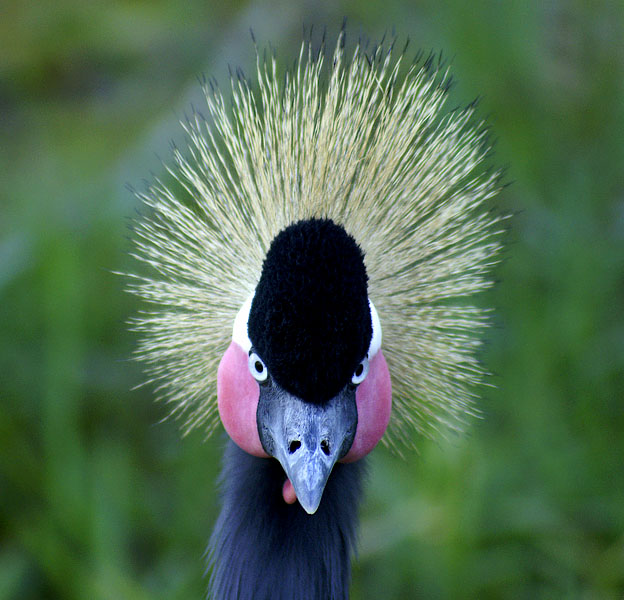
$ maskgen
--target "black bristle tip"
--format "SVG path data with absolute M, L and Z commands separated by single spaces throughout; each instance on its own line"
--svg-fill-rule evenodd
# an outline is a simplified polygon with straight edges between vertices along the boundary
M 254 348 L 266 363 L 272 377 L 287 391 L 307 401 L 322 403 L 336 395 L 349 381 L 359 362 L 365 357 L 372 335 L 372 328 L 367 290 L 367 277 L 362 250 L 344 228 L 329 219 L 308 219 L 289 225 L 274 238 L 265 259 L 260 280 L 256 289 L 248 321 L 248 333 Z

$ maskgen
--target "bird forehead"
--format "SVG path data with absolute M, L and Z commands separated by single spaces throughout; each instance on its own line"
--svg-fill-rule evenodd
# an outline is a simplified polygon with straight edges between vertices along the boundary
M 303 398 L 323 402 L 337 393 L 349 380 L 358 363 L 365 357 L 372 340 L 372 321 L 367 289 L 367 276 L 363 252 L 353 237 L 341 226 L 328 219 L 309 219 L 294 223 L 283 230 L 273 239 L 264 261 L 261 276 L 251 303 L 247 324 L 247 333 L 252 345 L 266 363 L 273 377 L 289 392 Z
M 233 326 L 232 335 L 232 341 L 234 342 L 247 353 L 251 352 L 252 344 L 248 334 L 248 325 L 249 315 L 254 295 L 252 293 L 244 302 L 236 315 Z M 381 348 L 382 342 L 382 327 L 378 313 L 372 300 L 368 299 L 372 328 L 372 333 L 371 340 L 367 354 L 369 360 L 373 358 Z

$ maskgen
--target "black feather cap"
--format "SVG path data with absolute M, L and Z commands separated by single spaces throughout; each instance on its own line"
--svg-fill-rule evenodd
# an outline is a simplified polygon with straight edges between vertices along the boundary
M 353 237 L 330 219 L 315 219 L 297 222 L 285 228 L 273 240 L 266 256 L 249 314 L 248 334 L 253 347 L 265 363 L 271 376 L 285 390 L 309 402 L 324 403 L 334 396 L 349 382 L 354 371 L 367 352 L 373 334 L 367 290 L 367 277 L 363 253 Z

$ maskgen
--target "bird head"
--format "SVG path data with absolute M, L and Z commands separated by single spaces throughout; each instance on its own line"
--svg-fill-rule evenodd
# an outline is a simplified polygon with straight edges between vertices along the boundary
M 148 271 L 132 275 L 128 287 L 149 305 L 132 322 L 141 336 L 137 350 L 158 398 L 166 401 L 188 430 L 201 426 L 209 436 L 221 421 L 234 442 L 252 456 L 277 458 L 285 469 L 284 500 L 296 498 L 309 513 L 317 508 L 327 479 L 336 461 L 354 461 L 368 454 L 379 440 L 398 452 L 414 447 L 419 439 L 462 430 L 475 409 L 476 391 L 487 373 L 476 355 L 489 312 L 470 299 L 492 284 L 488 275 L 498 259 L 503 218 L 487 208 L 501 186 L 501 172 L 489 168 L 488 128 L 476 118 L 476 104 L 448 112 L 444 108 L 450 81 L 444 62 L 423 54 L 409 64 L 393 44 L 347 50 L 343 31 L 331 56 L 305 42 L 294 65 L 281 80 L 275 55 L 257 55 L 256 84 L 237 71 L 231 82 L 231 105 L 213 80 L 206 80 L 206 116 L 196 110 L 183 124 L 188 137 L 188 153 L 176 148 L 170 173 L 178 183 L 157 180 L 138 196 L 147 211 L 134 226 L 135 255 Z M 377 310 L 384 323 L 384 344 L 381 352 L 381 328 Z
M 274 238 L 265 258 L 260 279 L 253 296 L 244 303 L 235 320 L 232 341 L 219 366 L 217 382 L 218 405 L 221 419 L 230 437 L 244 450 L 253 455 L 274 457 L 280 462 L 300 504 L 310 514 L 317 510 L 328 478 L 336 461 L 355 461 L 370 452 L 382 436 L 388 424 L 391 405 L 391 387 L 388 369 L 381 350 L 381 326 L 374 306 L 368 297 L 366 268 L 362 251 L 346 230 L 329 219 L 307 219 L 288 226 Z

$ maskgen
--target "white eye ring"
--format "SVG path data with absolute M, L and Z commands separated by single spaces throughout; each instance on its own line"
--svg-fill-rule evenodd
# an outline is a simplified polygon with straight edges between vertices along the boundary
M 369 364 L 368 357 L 365 357 L 360 363 L 356 369 L 352 377 L 351 382 L 354 385 L 359 385 L 366 377 L 368 373 L 369 369 Z
M 260 383 L 266 381 L 268 376 L 268 370 L 264 363 L 256 353 L 252 352 L 249 356 L 248 367 L 249 365 L 249 370 L 253 377 Z

